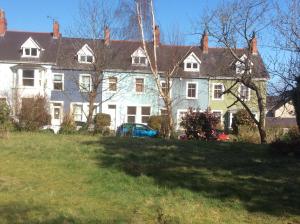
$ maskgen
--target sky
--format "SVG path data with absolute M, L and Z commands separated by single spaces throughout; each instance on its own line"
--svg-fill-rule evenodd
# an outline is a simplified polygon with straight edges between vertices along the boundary
M 78 11 L 80 0 L 0 0 L 0 7 L 5 11 L 9 30 L 15 30 L 41 32 L 52 32 L 52 23 L 53 19 L 57 20 L 60 25 L 60 30 L 63 36 L 66 36 L 71 27 L 78 16 Z M 200 34 L 195 34 L 195 32 L 202 33 L 201 26 L 197 27 L 197 21 L 205 12 L 208 9 L 214 8 L 224 0 L 156 0 L 154 1 L 156 12 L 156 19 L 162 30 L 166 35 L 174 26 L 178 26 L 184 36 L 185 44 L 196 45 L 200 43 Z M 263 40 L 258 40 L 258 46 L 260 53 L 265 61 L 270 51 L 263 45 L 269 41 Z M 119 0 L 106 0 L 112 4 L 117 4 Z M 213 47 L 213 43 L 210 40 L 209 45 Z M 281 4 L 283 0 L 279 0 L 280 4 Z

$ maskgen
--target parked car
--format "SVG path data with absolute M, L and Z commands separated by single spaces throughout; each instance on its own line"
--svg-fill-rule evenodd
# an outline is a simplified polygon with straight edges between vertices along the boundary
M 133 123 L 125 123 L 123 124 L 117 128 L 116 136 L 120 136 L 137 137 L 157 137 L 159 133 L 158 131 L 153 129 L 148 126 L 143 124 Z

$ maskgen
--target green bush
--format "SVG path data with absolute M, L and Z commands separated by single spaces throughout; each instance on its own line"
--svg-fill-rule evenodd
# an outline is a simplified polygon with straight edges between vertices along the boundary
M 10 116 L 10 109 L 6 102 L 4 102 L 0 101 L 0 137 L 8 137 L 9 133 L 9 132 L 12 128 L 12 124 Z
M 154 130 L 158 130 L 160 131 L 162 127 L 163 116 L 157 115 L 153 115 L 155 116 L 150 116 L 148 122 L 148 126 L 154 129 Z
M 99 133 L 103 135 L 109 135 L 110 132 L 109 127 L 111 122 L 111 118 L 109 114 L 101 113 L 97 113 L 94 119 L 95 126 L 94 124 L 94 131 L 95 133 Z
M 241 109 L 235 113 L 233 117 L 232 124 L 233 133 L 235 134 L 239 134 L 239 126 L 248 126 L 252 128 L 256 126 L 255 125 L 251 117 L 248 112 L 244 109 Z
M 246 125 L 240 125 L 239 127 L 239 131 L 237 135 L 237 141 L 242 142 L 253 143 L 257 144 L 260 143 L 260 136 L 257 127 L 253 127 Z
M 39 130 L 42 126 L 50 124 L 51 120 L 51 116 L 48 112 L 47 104 L 48 105 L 46 98 L 41 96 L 38 96 L 34 98 L 22 99 L 22 106 L 21 111 L 19 117 L 20 126 L 22 130 L 31 131 L 35 131 Z
M 73 116 L 71 114 L 68 114 L 64 115 L 63 121 L 61 125 L 61 127 L 59 133 L 62 134 L 72 134 L 76 132 L 76 126 Z

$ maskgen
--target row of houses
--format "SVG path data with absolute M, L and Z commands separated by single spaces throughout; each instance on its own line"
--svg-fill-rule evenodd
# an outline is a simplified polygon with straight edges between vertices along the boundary
M 94 113 L 108 113 L 111 117 L 111 129 L 116 129 L 121 123 L 128 122 L 147 123 L 149 116 L 163 114 L 165 110 L 162 100 L 158 93 L 141 41 L 127 41 L 111 40 L 109 29 L 105 30 L 105 38 L 96 40 L 80 38 L 64 37 L 60 34 L 58 21 L 53 23 L 53 31 L 48 33 L 17 31 L 8 30 L 4 11 L 0 10 L 0 99 L 7 101 L 10 105 L 22 105 L 22 100 L 39 95 L 45 96 L 48 100 L 52 127 L 59 128 L 65 113 L 72 113 L 76 121 L 86 122 L 88 112 L 88 93 L 93 84 L 92 79 L 93 66 L 95 66 L 95 45 L 108 52 L 100 86 L 95 103 L 96 108 Z M 239 62 L 232 59 L 228 50 L 224 48 L 213 48 L 208 46 L 208 34 L 204 31 L 199 46 L 190 46 L 166 45 L 159 42 L 160 38 L 159 27 L 156 27 L 155 34 L 157 39 L 158 65 L 162 87 L 166 86 L 164 75 L 176 57 L 181 59 L 179 69 L 172 78 L 171 96 L 173 100 L 173 117 L 178 129 L 181 118 L 190 106 L 202 110 L 211 109 L 213 113 L 220 117 L 224 126 L 230 127 L 233 114 L 241 107 L 231 95 L 222 95 L 226 86 L 233 82 L 237 74 L 242 72 Z M 257 39 L 253 36 L 250 49 L 235 49 L 243 61 L 246 56 L 245 52 L 252 54 L 251 61 L 253 69 L 257 71 L 255 78 L 265 93 L 268 75 L 262 59 L 257 50 Z M 239 95 L 246 103 L 250 105 L 254 114 L 258 111 L 254 95 L 249 88 L 242 85 L 235 87 Z M 17 115 L 19 109 L 13 109 L 13 115 Z

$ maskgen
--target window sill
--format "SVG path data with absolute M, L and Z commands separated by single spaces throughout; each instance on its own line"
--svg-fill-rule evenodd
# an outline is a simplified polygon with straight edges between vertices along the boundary
M 186 99 L 199 99 L 196 97 L 186 97 Z
M 225 99 L 221 98 L 221 99 L 216 98 L 212 98 L 213 101 L 223 101 Z

